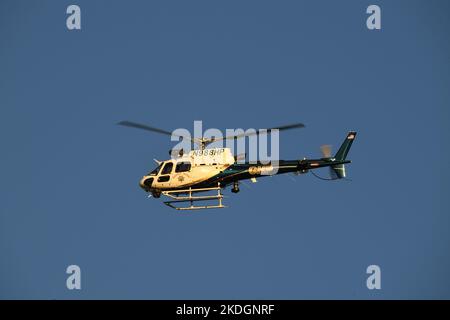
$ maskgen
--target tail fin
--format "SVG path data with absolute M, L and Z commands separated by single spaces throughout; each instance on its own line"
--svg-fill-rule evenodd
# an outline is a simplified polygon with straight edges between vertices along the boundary
M 356 136 L 356 132 L 354 131 L 350 131 L 347 136 L 346 138 L 337 152 L 334 158 L 339 161 L 341 161 L 345 160 L 352 144 Z
M 356 132 L 354 131 L 350 131 L 338 151 L 334 157 L 336 161 L 342 161 L 346 160 L 347 155 L 354 140 L 356 136 Z M 339 164 L 337 165 L 331 166 L 331 168 L 333 172 L 336 176 L 338 178 L 345 178 L 346 176 L 345 165 L 343 164 Z

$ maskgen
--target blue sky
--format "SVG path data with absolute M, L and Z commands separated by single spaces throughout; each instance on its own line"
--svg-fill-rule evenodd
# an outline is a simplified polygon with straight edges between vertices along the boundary
M 0 218 L 0 297 L 11 299 L 104 299 L 311 299 L 450 298 L 449 201 L 449 96 L 450 78 L 449 5 L 447 1 L 80 1 L 5 1 L 0 3 L 0 141 L 1 145 Z M 292 178 L 285 176 L 266 178 L 235 195 L 227 192 L 229 209 L 181 214 L 163 205 L 160 200 L 148 199 L 138 185 L 140 177 L 154 167 L 153 158 L 164 159 L 172 144 L 167 137 L 115 126 L 119 120 L 139 121 L 169 130 L 182 127 L 192 129 L 194 120 L 202 120 L 205 128 L 263 128 L 294 122 L 305 122 L 306 129 L 281 133 L 281 159 L 296 159 L 319 156 L 322 143 L 338 147 L 348 130 L 359 131 L 349 156 L 354 162 L 347 168 L 351 181 L 325 182 L 308 175 Z M 67 31 L 65 8 L 75 2 L 82 10 L 82 31 Z M 376 3 L 382 8 L 382 31 L 369 31 L 366 27 L 366 7 Z M 78 264 L 82 271 L 82 291 L 66 289 L 66 266 Z M 373 263 L 382 267 L 382 290 L 366 289 L 366 268 Z

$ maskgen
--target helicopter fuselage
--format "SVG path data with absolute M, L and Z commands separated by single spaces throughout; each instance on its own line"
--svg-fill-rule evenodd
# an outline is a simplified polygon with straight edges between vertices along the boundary
M 195 150 L 186 155 L 161 162 L 157 168 L 148 174 L 143 176 L 140 182 L 140 186 L 146 191 L 158 196 L 161 191 L 186 189 L 190 187 L 193 188 L 207 188 L 219 185 L 224 187 L 242 180 L 292 172 L 297 173 L 306 173 L 311 169 L 340 164 L 349 163 L 350 161 L 337 161 L 329 158 L 302 160 L 281 160 L 269 163 L 241 163 L 236 161 L 229 148 L 217 148 L 213 149 Z

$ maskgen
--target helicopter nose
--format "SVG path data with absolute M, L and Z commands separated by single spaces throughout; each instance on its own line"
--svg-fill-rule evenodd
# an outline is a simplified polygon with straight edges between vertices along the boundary
M 150 189 L 153 182 L 154 178 L 145 176 L 141 179 L 140 184 L 141 188 L 142 188 L 147 191 Z

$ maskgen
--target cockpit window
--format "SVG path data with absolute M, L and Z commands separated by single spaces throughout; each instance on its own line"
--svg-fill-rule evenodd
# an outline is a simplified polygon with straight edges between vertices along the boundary
M 173 163 L 171 162 L 167 162 L 164 167 L 161 173 L 162 175 L 166 174 L 170 174 L 172 170 L 173 167 Z
M 185 172 L 190 170 L 191 168 L 191 163 L 189 162 L 180 162 L 178 163 L 177 163 L 175 171 L 178 172 Z
M 159 166 L 149 173 L 149 175 L 157 175 L 160 170 L 162 166 L 162 164 L 159 165 Z

